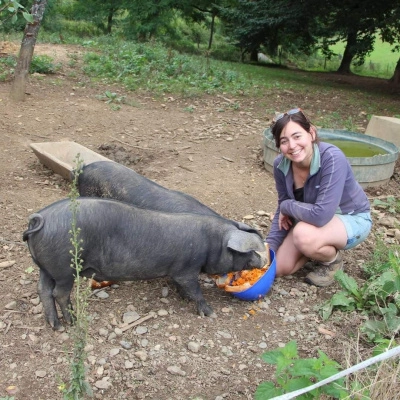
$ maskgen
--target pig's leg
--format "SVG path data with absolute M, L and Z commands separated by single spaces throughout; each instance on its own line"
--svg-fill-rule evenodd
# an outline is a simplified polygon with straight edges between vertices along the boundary
M 72 324 L 73 320 L 73 315 L 71 314 L 72 310 L 72 304 L 70 298 L 70 294 L 73 287 L 74 282 L 74 278 L 71 274 L 71 276 L 66 277 L 62 280 L 57 280 L 53 291 L 53 295 L 58 304 L 59 305 L 65 320 L 68 324 Z
M 53 278 L 44 270 L 40 268 L 40 273 L 38 285 L 38 291 L 40 299 L 43 305 L 45 317 L 46 320 L 51 326 L 54 330 L 59 330 L 62 326 L 59 321 L 55 303 L 55 300 L 53 296 L 53 291 L 55 286 L 55 282 Z
M 203 296 L 197 277 L 194 279 L 186 279 L 182 276 L 178 278 L 172 278 L 182 298 L 195 301 L 198 313 L 201 316 L 208 316 L 213 318 L 217 317 L 212 308 L 208 305 Z

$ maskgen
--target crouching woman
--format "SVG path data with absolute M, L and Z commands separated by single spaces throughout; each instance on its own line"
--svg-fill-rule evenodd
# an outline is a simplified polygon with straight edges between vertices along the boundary
M 343 268 L 343 257 L 342 250 L 350 249 L 365 240 L 371 229 L 372 224 L 369 201 L 364 191 L 355 178 L 347 158 L 339 148 L 331 144 L 319 141 L 316 127 L 311 122 L 301 109 L 297 108 L 276 116 L 270 129 L 280 153 L 274 162 L 274 176 L 278 197 L 278 204 L 270 231 L 265 240 L 276 253 L 277 276 L 289 275 L 294 273 L 304 266 L 307 261 L 313 260 L 316 268 L 305 277 L 305 282 L 318 286 L 327 286 L 334 282 L 334 274 Z

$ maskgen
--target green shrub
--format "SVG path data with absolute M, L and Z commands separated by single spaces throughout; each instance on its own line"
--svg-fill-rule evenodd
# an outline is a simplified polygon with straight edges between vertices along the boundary
M 53 59 L 52 57 L 45 55 L 39 55 L 37 56 L 33 56 L 31 63 L 29 72 L 31 73 L 52 74 L 56 73 L 61 67 L 61 64 L 54 64 Z
M 354 278 L 351 277 L 341 270 L 335 274 L 335 278 L 343 289 L 333 295 L 331 299 L 324 303 L 321 309 L 322 315 L 324 319 L 328 319 L 335 309 L 339 309 L 343 311 L 357 311 L 367 316 L 367 321 L 361 326 L 360 330 L 365 334 L 367 339 L 373 342 L 378 342 L 383 339 L 387 339 L 397 335 L 400 331 L 400 250 L 398 246 L 384 247 L 386 257 L 381 254 L 382 249 L 378 249 L 377 259 L 384 260 L 384 264 L 377 268 L 375 268 L 376 274 L 370 276 L 368 280 L 363 284 L 359 286 Z
M 326 354 L 319 350 L 319 357 L 315 358 L 301 359 L 298 354 L 296 341 L 291 341 L 281 348 L 264 353 L 261 357 L 263 361 L 269 364 L 276 365 L 275 382 L 270 381 L 261 383 L 257 388 L 255 395 L 255 400 L 266 400 L 300 389 L 304 388 L 329 377 L 340 371 L 340 365 L 336 362 L 330 359 Z M 320 387 L 296 398 L 301 399 L 320 399 L 322 395 L 328 395 L 334 398 L 343 398 L 348 392 L 344 389 L 346 381 L 342 378 L 334 382 Z

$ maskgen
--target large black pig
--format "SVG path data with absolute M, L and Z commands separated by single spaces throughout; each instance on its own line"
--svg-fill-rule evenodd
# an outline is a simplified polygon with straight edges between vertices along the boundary
M 78 189 L 81 196 L 110 198 L 130 203 L 138 207 L 161 211 L 179 213 L 184 212 L 218 216 L 216 212 L 193 197 L 182 192 L 168 189 L 145 177 L 139 174 L 133 170 L 118 163 L 110 161 L 97 161 L 84 166 L 80 172 L 78 179 Z
M 235 223 L 219 217 L 185 213 L 166 213 L 138 208 L 126 203 L 108 199 L 90 198 L 78 198 L 79 205 L 76 222 L 80 230 L 83 250 L 81 256 L 83 268 L 81 275 L 99 280 L 145 280 L 167 276 L 172 279 L 182 297 L 195 301 L 199 315 L 216 316 L 204 299 L 198 280 L 198 273 L 219 274 L 246 269 L 263 267 L 267 260 L 264 242 L 259 234 L 240 229 L 244 224 Z M 54 329 L 59 329 L 61 325 L 58 318 L 55 301 L 59 304 L 65 320 L 71 324 L 71 317 L 68 310 L 71 305 L 70 295 L 74 282 L 74 271 L 71 267 L 71 251 L 70 233 L 72 216 L 70 200 L 66 199 L 54 203 L 30 216 L 28 229 L 23 233 L 23 239 L 27 241 L 32 258 L 40 269 L 38 292 L 43 305 L 46 319 Z

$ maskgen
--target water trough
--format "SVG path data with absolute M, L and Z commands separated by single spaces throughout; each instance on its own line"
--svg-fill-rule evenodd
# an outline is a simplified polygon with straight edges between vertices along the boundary
M 345 130 L 319 129 L 318 133 L 320 140 L 330 142 L 340 141 L 341 142 L 351 141 L 366 146 L 376 147 L 382 150 L 380 155 L 351 157 L 346 155 L 349 161 L 356 179 L 360 183 L 363 188 L 378 186 L 385 184 L 393 174 L 396 161 L 398 157 L 399 149 L 395 144 L 382 139 L 363 134 Z M 272 173 L 274 160 L 278 154 L 273 137 L 269 127 L 264 131 L 263 144 L 263 153 L 264 165 L 267 170 Z

